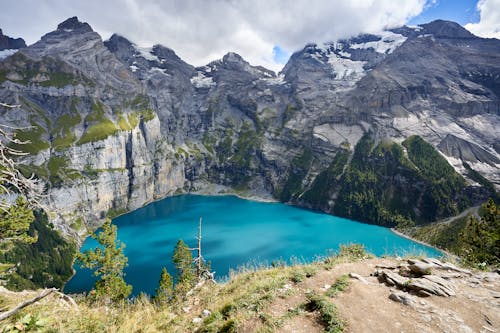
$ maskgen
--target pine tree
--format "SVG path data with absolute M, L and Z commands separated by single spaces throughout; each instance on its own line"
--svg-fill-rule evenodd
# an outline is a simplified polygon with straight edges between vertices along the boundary
M 16 138 L 14 128 L 0 124 L 0 253 L 4 254 L 16 247 L 16 244 L 33 243 L 37 240 L 37 237 L 28 235 L 28 231 L 32 222 L 34 221 L 33 209 L 42 208 L 38 202 L 43 191 L 43 187 L 41 183 L 32 177 L 27 178 L 20 172 L 19 167 L 20 166 L 19 157 L 26 155 L 28 154 L 12 147 L 13 145 L 20 146 L 27 143 Z M 14 264 L 5 262 L 0 262 L 0 280 L 4 279 L 15 271 L 16 269 Z M 16 108 L 20 105 L 11 105 L 0 102 L 0 110 L 4 108 Z M 8 199 L 18 196 L 14 203 Z
M 26 145 L 29 141 L 22 141 L 16 138 L 16 133 L 14 128 L 0 124 L 0 242 L 1 250 L 6 250 L 13 242 L 32 243 L 36 241 L 36 237 L 31 237 L 27 234 L 30 225 L 34 220 L 33 209 L 41 208 L 39 200 L 43 191 L 43 185 L 33 177 L 27 178 L 19 170 L 20 165 L 19 158 L 28 154 L 12 147 Z M 20 105 L 11 105 L 0 102 L 0 109 L 5 108 L 16 108 Z M 14 203 L 6 198 L 18 196 Z
M 500 208 L 496 206 L 493 200 L 489 198 L 489 201 L 481 207 L 482 212 L 481 220 L 477 220 L 475 217 L 471 217 L 463 231 L 461 232 L 459 240 L 462 248 L 462 256 L 468 261 L 473 264 L 488 265 L 500 265 Z
M 174 252 L 172 259 L 176 269 L 176 285 L 175 290 L 177 295 L 183 296 L 191 289 L 194 284 L 195 278 L 196 277 L 193 263 L 193 259 L 191 251 L 183 241 L 184 240 L 179 240 L 175 247 Z
M 94 285 L 96 298 L 106 298 L 114 302 L 122 300 L 128 297 L 132 290 L 132 286 L 127 284 L 123 278 L 124 274 L 123 270 L 127 266 L 128 258 L 122 253 L 125 245 L 116 239 L 117 231 L 116 226 L 112 225 L 109 219 L 104 224 L 99 233 L 94 233 L 91 237 L 97 240 L 100 246 L 95 249 L 85 251 L 83 254 L 80 254 L 76 257 L 82 266 L 95 270 L 94 274 L 100 278 Z
M 165 267 L 162 270 L 158 288 L 156 290 L 156 294 L 153 298 L 153 301 L 159 304 L 166 304 L 172 299 L 173 295 L 173 283 L 172 278 Z

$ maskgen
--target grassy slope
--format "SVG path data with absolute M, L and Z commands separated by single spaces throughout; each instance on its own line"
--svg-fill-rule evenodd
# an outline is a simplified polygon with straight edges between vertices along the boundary
M 334 299 L 337 295 L 348 287 L 348 282 L 344 276 L 331 280 L 332 287 L 312 294 L 306 293 L 308 280 L 320 274 L 326 274 L 340 263 L 353 262 L 368 257 L 359 246 L 345 247 L 338 256 L 330 257 L 312 264 L 266 268 L 259 267 L 245 268 L 232 274 L 228 283 L 215 285 L 208 283 L 185 300 L 162 307 L 152 304 L 147 297 L 140 297 L 132 302 L 113 306 L 102 304 L 89 304 L 84 300 L 78 300 L 78 307 L 69 307 L 57 298 L 38 303 L 25 309 L 17 316 L 9 320 L 12 325 L 26 317 L 41 319 L 41 329 L 53 332 L 210 332 L 236 332 L 241 330 L 267 332 L 271 332 L 283 327 L 284 323 L 297 316 L 303 316 L 307 319 L 312 315 L 327 332 L 342 332 L 346 325 L 337 312 Z M 34 294 L 19 293 L 0 299 L 1 303 L 9 308 L 26 298 L 32 297 Z M 274 313 L 270 308 L 285 299 L 297 299 L 294 308 Z M 198 324 L 193 323 L 193 319 L 199 316 L 205 308 L 212 312 Z

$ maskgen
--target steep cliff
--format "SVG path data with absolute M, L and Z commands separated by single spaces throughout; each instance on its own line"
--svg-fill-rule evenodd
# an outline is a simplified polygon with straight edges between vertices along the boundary
M 4 123 L 18 126 L 17 136 L 32 143 L 20 147 L 31 154 L 23 160 L 25 173 L 34 173 L 47 182 L 46 204 L 50 220 L 66 233 L 82 237 L 105 217 L 122 213 L 177 192 L 198 191 L 208 192 L 237 191 L 242 194 L 270 197 L 378 224 L 423 223 L 449 215 L 492 194 L 492 186 L 479 186 L 473 172 L 500 186 L 499 135 L 500 40 L 478 38 L 453 22 L 437 21 L 414 28 L 403 27 L 375 35 L 363 35 L 322 45 L 311 44 L 294 54 L 279 75 L 264 68 L 251 65 L 235 53 L 229 53 L 221 59 L 196 68 L 186 63 L 167 47 L 140 48 L 122 36 L 114 35 L 105 43 L 89 25 L 70 18 L 40 40 L 0 62 L 0 100 L 22 106 L 17 110 L 0 108 L 0 116 Z

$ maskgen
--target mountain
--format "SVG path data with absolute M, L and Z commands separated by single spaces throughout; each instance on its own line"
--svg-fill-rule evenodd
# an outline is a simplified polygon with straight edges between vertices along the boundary
M 0 28 L 0 51 L 8 50 L 13 49 L 19 49 L 27 47 L 25 41 L 21 38 L 12 38 L 3 34 L 2 30 Z
M 196 192 L 205 193 L 236 192 L 243 195 L 270 198 L 386 226 L 423 224 L 458 213 L 469 206 L 485 200 L 500 186 L 500 140 L 497 129 L 500 124 L 500 40 L 478 38 L 454 22 L 436 21 L 416 27 L 403 27 L 376 34 L 366 34 L 321 45 L 310 44 L 293 54 L 280 74 L 251 64 L 233 52 L 204 66 L 195 67 L 183 61 L 173 50 L 161 45 L 143 49 L 116 33 L 106 42 L 87 24 L 73 16 L 37 42 L 0 61 L 0 101 L 22 105 L 16 110 L 0 108 L 2 123 L 18 126 L 17 137 L 32 143 L 16 147 L 30 153 L 22 159 L 24 173 L 33 173 L 45 181 L 47 186 L 46 208 L 52 223 L 63 232 L 79 239 L 100 224 L 106 216 L 114 216 L 175 193 Z
M 25 41 L 21 38 L 19 38 L 15 39 L 8 36 L 4 35 L 1 29 L 0 30 L 0 60 L 13 54 L 19 49 L 27 47 L 26 46 Z

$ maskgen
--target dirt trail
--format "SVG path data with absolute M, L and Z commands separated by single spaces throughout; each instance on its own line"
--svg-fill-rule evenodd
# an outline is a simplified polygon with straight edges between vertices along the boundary
M 496 273 L 475 273 L 471 275 L 450 272 L 442 274 L 451 276 L 448 280 L 457 296 L 447 297 L 438 296 L 420 297 L 408 294 L 413 301 L 409 306 L 389 299 L 389 295 L 394 292 L 403 292 L 379 282 L 376 276 L 370 276 L 381 266 L 394 267 L 406 262 L 393 259 L 383 259 L 377 258 L 354 263 L 340 264 L 327 271 L 323 270 L 301 282 L 290 285 L 289 296 L 275 299 L 266 312 L 274 319 L 282 318 L 281 323 L 277 328 L 277 332 L 323 332 L 323 327 L 319 321 L 319 313 L 302 310 L 296 311 L 298 306 L 306 302 L 308 294 L 312 292 L 324 294 L 330 285 L 334 285 L 337 278 L 350 273 L 360 274 L 364 280 L 349 278 L 349 288 L 329 300 L 336 305 L 339 316 L 347 323 L 347 332 L 419 332 L 500 332 L 500 275 Z M 258 325 L 251 328 L 258 330 Z

